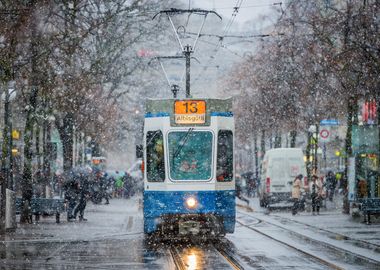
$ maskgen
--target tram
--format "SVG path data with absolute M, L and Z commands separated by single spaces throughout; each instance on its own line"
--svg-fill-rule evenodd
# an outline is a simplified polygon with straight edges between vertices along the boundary
M 160 100 L 147 100 L 144 127 L 144 185 L 143 202 L 144 234 L 160 233 L 164 235 L 202 235 L 208 237 L 217 237 L 234 232 L 236 214 L 235 209 L 234 146 L 234 120 L 232 110 L 232 99 L 213 99 L 164 99 Z

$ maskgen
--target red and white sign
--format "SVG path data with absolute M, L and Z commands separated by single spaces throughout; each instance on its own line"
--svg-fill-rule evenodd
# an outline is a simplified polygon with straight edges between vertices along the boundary
M 322 128 L 319 133 L 319 141 L 322 142 L 328 142 L 330 140 L 331 134 L 330 129 L 325 127 L 322 127 Z

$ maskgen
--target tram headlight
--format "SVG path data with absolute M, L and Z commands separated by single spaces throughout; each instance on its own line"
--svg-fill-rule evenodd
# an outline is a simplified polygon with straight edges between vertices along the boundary
M 187 208 L 191 209 L 195 209 L 197 207 L 198 203 L 196 199 L 197 198 L 192 197 L 188 197 L 185 202 L 185 203 L 187 207 Z

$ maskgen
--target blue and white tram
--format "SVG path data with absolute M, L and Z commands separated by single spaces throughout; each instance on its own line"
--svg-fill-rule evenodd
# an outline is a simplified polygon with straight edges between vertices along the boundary
M 234 123 L 231 99 L 224 100 L 218 99 L 203 99 L 199 100 L 187 99 L 182 100 L 167 99 L 163 100 L 147 100 L 144 128 L 144 162 L 145 166 L 144 175 L 144 233 L 149 234 L 156 232 L 165 234 L 186 235 L 191 234 L 211 236 L 222 236 L 228 233 L 233 233 L 235 225 L 235 188 L 234 165 Z

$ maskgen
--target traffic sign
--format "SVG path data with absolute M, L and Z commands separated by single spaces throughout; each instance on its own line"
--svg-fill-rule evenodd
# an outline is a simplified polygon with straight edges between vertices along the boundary
M 328 142 L 330 140 L 331 134 L 330 129 L 326 127 L 325 127 L 321 128 L 321 129 L 319 133 L 319 138 L 320 142 Z
M 320 121 L 320 126 L 335 126 L 339 125 L 339 120 L 335 119 L 324 119 Z

